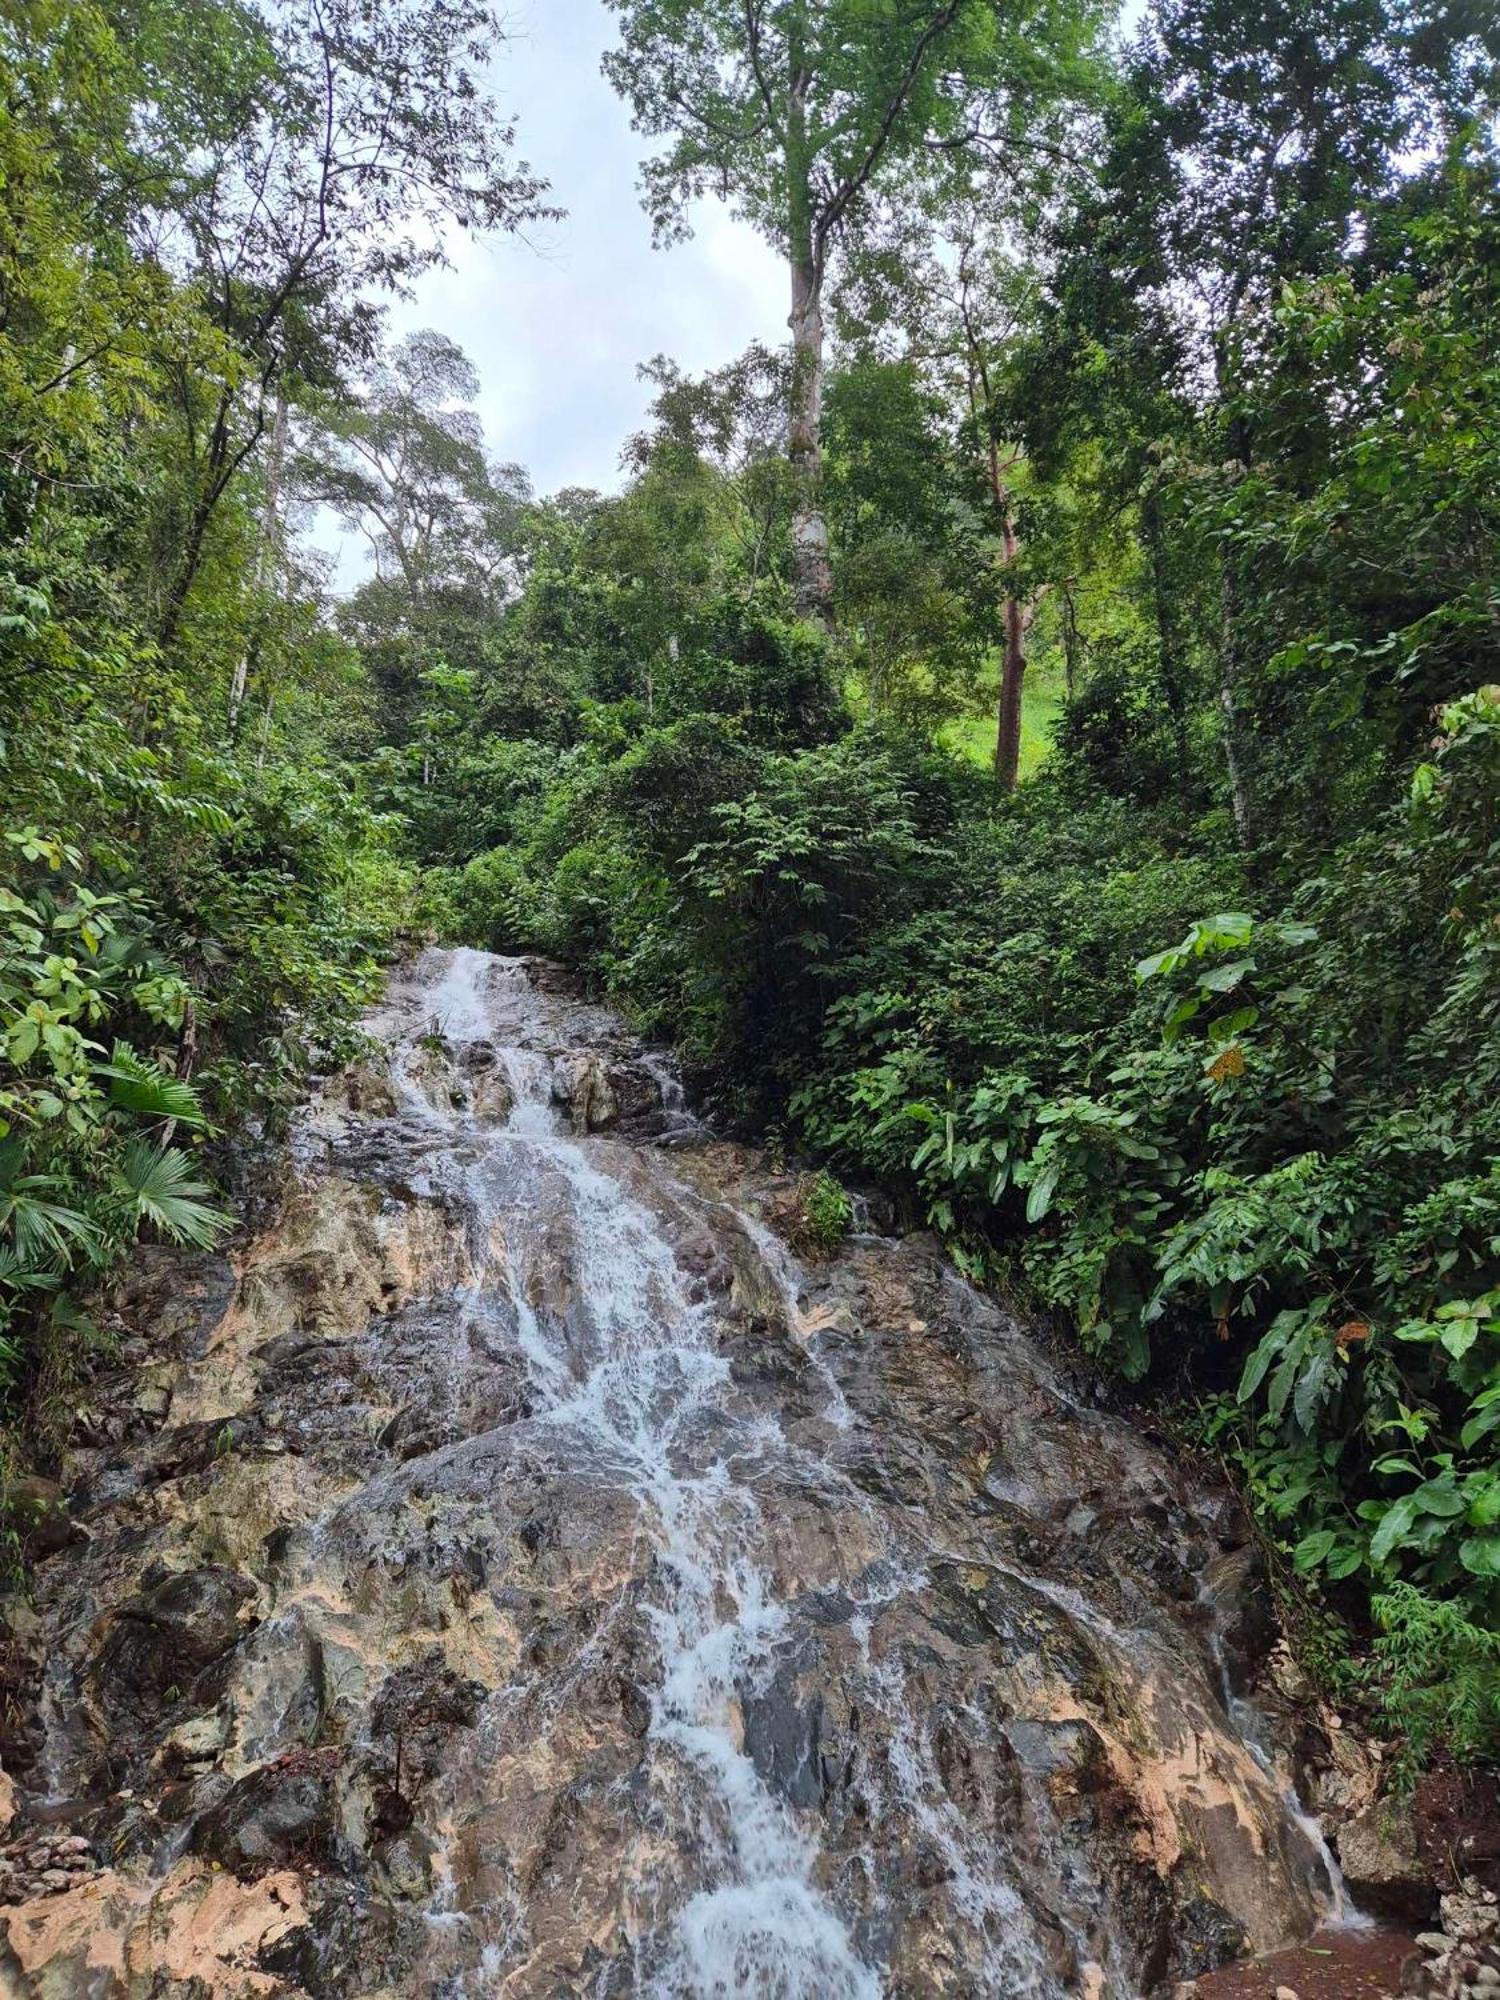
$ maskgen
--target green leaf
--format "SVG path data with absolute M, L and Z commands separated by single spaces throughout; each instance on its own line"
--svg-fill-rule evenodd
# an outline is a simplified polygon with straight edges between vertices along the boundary
M 119 1108 L 141 1115 L 169 1118 L 196 1128 L 205 1122 L 196 1092 L 187 1084 L 141 1058 L 128 1044 L 116 1041 L 110 1063 L 94 1065 L 94 1074 L 108 1080 L 110 1101 Z
M 1324 1529 L 1315 1531 L 1302 1538 L 1295 1548 L 1293 1556 L 1294 1567 L 1302 1573 L 1320 1566 L 1328 1557 L 1338 1539 L 1335 1530 Z
M 1409 1496 L 1397 1500 L 1383 1515 L 1371 1540 L 1370 1549 L 1371 1560 L 1376 1563 L 1383 1563 L 1409 1535 L 1415 1519 L 1415 1508 Z
M 117 1191 L 138 1221 L 148 1221 L 175 1240 L 204 1248 L 212 1247 L 232 1225 L 232 1218 L 202 1200 L 212 1192 L 206 1183 L 194 1179 L 191 1161 L 177 1148 L 159 1149 L 144 1139 L 132 1141 L 126 1149 L 116 1183 Z
M 1500 1578 L 1500 1533 L 1471 1536 L 1460 1543 L 1459 1558 L 1464 1567 L 1477 1576 L 1493 1579 Z
M 1409 1497 L 1414 1507 L 1421 1512 L 1446 1518 L 1451 1518 L 1466 1511 L 1466 1502 L 1451 1482 L 1451 1474 L 1445 1479 L 1428 1481 Z
M 1200 976 L 1196 984 L 1202 989 L 1217 993 L 1223 993 L 1231 991 L 1242 982 L 1246 974 L 1254 970 L 1257 962 L 1253 959 L 1242 959 L 1219 966 Z
M 1182 954 L 1180 948 L 1170 948 L 1141 959 L 1136 965 L 1136 977 L 1138 982 L 1143 983 L 1166 972 L 1174 970 L 1181 964 Z
M 1469 1450 L 1478 1442 L 1500 1426 L 1500 1400 L 1466 1420 L 1460 1433 L 1461 1444 L 1465 1450 Z
M 1051 1206 L 1060 1171 L 1055 1165 L 1044 1168 L 1031 1186 L 1026 1205 L 1026 1220 L 1034 1225 L 1044 1219 Z
M 1243 1404 L 1251 1398 L 1260 1386 L 1282 1345 L 1283 1335 L 1274 1327 L 1262 1339 L 1246 1360 L 1237 1390 L 1237 1400 Z
M 1478 1322 L 1472 1319 L 1455 1319 L 1448 1323 L 1440 1335 L 1441 1345 L 1455 1360 L 1462 1359 L 1478 1338 L 1479 1329 Z

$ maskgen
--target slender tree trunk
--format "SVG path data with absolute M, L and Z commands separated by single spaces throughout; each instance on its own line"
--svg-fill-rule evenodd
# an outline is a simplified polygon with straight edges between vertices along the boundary
M 1022 698 L 1026 665 L 1025 641 L 1032 611 L 1007 589 L 1003 610 L 1004 635 L 999 692 L 994 776 L 999 789 L 1013 792 L 1018 782 L 1022 719 Z M 1000 460 L 998 444 L 992 437 L 988 449 L 988 465 L 992 497 L 999 518 L 1003 556 L 1007 567 L 1014 563 L 1020 549 L 1011 508 L 1011 498 Z
M 216 501 L 205 496 L 195 504 L 185 540 L 182 560 L 165 599 L 163 613 L 158 625 L 157 642 L 162 654 L 170 653 L 175 644 L 187 598 L 201 562 L 206 532 Z
M 1013 791 L 1018 783 L 1022 727 L 1022 694 L 1027 662 L 1025 652 L 1026 621 L 1024 608 L 1016 598 L 1008 595 L 1004 609 L 1004 640 L 999 695 L 995 777 L 997 785 L 1004 791 Z
M 831 629 L 833 621 L 833 584 L 827 525 L 822 503 L 821 419 L 824 369 L 823 275 L 814 234 L 805 105 L 807 79 L 798 51 L 792 51 L 786 150 L 788 206 L 791 225 L 790 263 L 793 364 L 787 453 L 796 478 L 792 528 L 792 581 L 794 604 L 798 614 Z
M 1220 570 L 1219 701 L 1222 720 L 1224 752 L 1236 838 L 1241 850 L 1248 853 L 1254 845 L 1253 805 L 1245 766 L 1238 708 L 1238 696 L 1245 639 L 1240 557 L 1231 541 L 1221 543 Z M 1232 412 L 1228 424 L 1229 460 L 1237 476 L 1249 469 L 1251 434 L 1242 412 Z M 1215 379 L 1221 407 L 1229 408 L 1234 388 L 1229 338 L 1226 330 L 1215 341 Z
M 284 385 L 279 385 L 269 450 L 254 582 L 260 599 L 274 586 L 281 551 L 282 535 L 280 500 L 288 424 L 288 396 Z M 264 637 L 264 605 L 258 601 L 253 610 L 251 628 L 232 675 L 228 712 L 228 734 L 231 742 L 237 741 L 241 713 L 252 669 L 258 660 Z M 264 761 L 264 743 L 260 761 Z
M 794 261 L 792 268 L 793 373 L 789 457 L 797 477 L 792 529 L 792 578 L 794 601 L 798 614 L 829 626 L 832 622 L 833 587 L 827 525 L 821 498 L 821 422 L 824 328 L 816 275 L 809 266 Z
M 1236 838 L 1241 850 L 1248 852 L 1253 845 L 1253 823 L 1249 789 L 1242 761 L 1237 693 L 1240 676 L 1241 632 L 1243 616 L 1236 558 L 1227 548 L 1221 557 L 1221 611 L 1219 703 L 1222 719 L 1224 752 Z
M 1072 587 L 1073 579 L 1068 579 L 1062 584 L 1063 617 L 1063 638 L 1065 673 L 1065 694 L 1067 703 L 1071 705 L 1076 697 L 1079 657 L 1083 646 L 1079 628 L 1076 603 Z
M 1185 676 L 1174 601 L 1167 572 L 1165 537 L 1157 486 L 1153 477 L 1141 508 L 1141 525 L 1150 562 L 1153 606 L 1158 635 L 1158 656 L 1162 685 L 1172 724 L 1180 782 L 1186 779 L 1188 757 Z

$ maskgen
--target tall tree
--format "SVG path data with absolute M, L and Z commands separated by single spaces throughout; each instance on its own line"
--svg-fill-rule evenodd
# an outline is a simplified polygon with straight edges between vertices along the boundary
M 156 99 L 144 108 L 143 129 L 183 119 L 183 95 L 207 100 L 190 106 L 196 137 L 167 181 L 152 180 L 136 226 L 142 246 L 197 287 L 218 345 L 174 357 L 189 485 L 157 621 L 162 644 L 174 642 L 216 508 L 272 427 L 281 387 L 290 378 L 324 382 L 372 350 L 380 292 L 405 289 L 419 272 L 442 260 L 444 231 L 507 228 L 541 211 L 541 184 L 510 155 L 513 135 L 479 76 L 502 34 L 498 13 L 480 0 L 296 0 L 257 8 L 239 0 L 214 0 L 219 33 L 256 49 L 252 80 L 225 91 L 194 38 L 181 65 L 156 76 Z M 159 0 L 130 0 L 139 32 L 173 50 L 187 37 L 178 10 Z
M 400 578 L 416 603 L 441 582 L 466 581 L 485 591 L 503 590 L 505 574 L 518 557 L 520 513 L 530 495 L 525 475 L 517 466 L 492 462 L 486 455 L 482 423 L 473 405 L 480 381 L 465 353 L 446 336 L 429 328 L 407 336 L 372 367 L 357 401 L 333 403 L 324 435 L 327 456 L 305 470 L 319 497 L 365 537 L 378 576 Z
M 463 350 L 441 333 L 427 329 L 408 336 L 371 366 L 356 398 L 329 397 L 297 470 L 302 488 L 365 538 L 375 575 L 357 593 L 348 610 L 386 704 L 388 726 L 397 732 L 410 719 L 422 673 L 441 660 L 454 671 L 472 670 L 486 657 L 487 637 L 518 585 L 524 554 L 531 487 L 521 468 L 488 458 L 480 416 L 472 406 L 480 381 Z
M 784 255 L 789 269 L 793 358 L 787 448 L 800 485 L 793 523 L 793 588 L 799 612 L 830 623 L 833 595 L 827 528 L 820 494 L 825 284 L 839 246 L 858 242 L 861 218 L 877 190 L 980 134 L 998 144 L 1026 145 L 1030 118 L 1086 42 L 1089 11 L 1083 0 L 1027 0 L 1007 9 L 990 0 L 605 0 L 621 15 L 621 45 L 605 57 L 606 75 L 632 106 L 636 130 L 673 142 L 643 168 L 643 195 L 661 239 L 684 235 L 692 201 L 712 191 L 731 201 Z
M 1113 107 L 1101 176 L 1081 189 L 1058 285 L 1087 403 L 1094 405 L 1100 376 L 1117 372 L 1142 383 L 1140 404 L 1174 398 L 1191 455 L 1236 480 L 1250 471 L 1255 452 L 1254 385 L 1269 312 L 1283 285 L 1332 271 L 1353 251 L 1371 210 L 1422 152 L 1454 127 L 1456 107 L 1486 99 L 1499 46 L 1492 10 L 1429 0 L 1394 8 L 1384 0 L 1161 0 L 1128 54 L 1123 88 Z M 1220 548 L 1216 645 L 1223 744 L 1234 820 L 1242 847 L 1256 844 L 1253 756 L 1240 716 L 1250 643 L 1251 558 L 1232 536 Z M 1154 506 L 1147 434 L 1137 472 Z
M 906 352 L 948 407 L 953 455 L 977 477 L 979 511 L 997 580 L 999 652 L 995 778 L 1002 790 L 1014 790 L 1019 774 L 1023 685 L 1027 664 L 1027 640 L 1037 609 L 1037 592 L 1017 583 L 1021 547 L 1018 488 L 1025 476 L 1025 448 L 1017 433 L 1014 359 L 1033 318 L 1036 280 L 1011 247 L 1015 231 L 987 165 L 976 160 L 977 174 L 965 164 L 932 190 L 928 202 L 895 210 L 883 218 L 879 253 L 839 300 L 853 339 L 864 340 L 895 327 Z

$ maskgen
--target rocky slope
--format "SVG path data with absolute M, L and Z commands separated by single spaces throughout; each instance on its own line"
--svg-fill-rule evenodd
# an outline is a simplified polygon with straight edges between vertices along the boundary
M 385 1054 L 329 1084 L 305 1117 L 277 1213 L 232 1259 L 142 1252 L 119 1288 L 122 1364 L 81 1417 L 69 1477 L 71 1521 L 4 1642 L 7 1847 L 0 1856 L 0 1990 L 41 2000 L 310 1996 L 746 1995 L 855 2000 L 881 1995 L 1140 1996 L 1238 1953 L 1305 1937 L 1331 1893 L 1322 1858 L 1232 1695 L 1270 1638 L 1254 1555 L 1234 1504 L 1082 1398 L 1017 1322 L 957 1279 L 928 1239 L 856 1236 L 829 1262 L 799 1268 L 775 1230 L 787 1187 L 756 1154 L 696 1129 L 665 1068 L 544 965 L 432 952 L 396 984 L 373 1029 Z

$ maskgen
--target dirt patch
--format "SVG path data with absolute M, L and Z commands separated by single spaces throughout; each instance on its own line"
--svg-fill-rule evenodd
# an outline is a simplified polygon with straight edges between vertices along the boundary
M 1500 1889 L 1500 1778 L 1493 1774 L 1467 1773 L 1449 1769 L 1431 1772 L 1419 1785 L 1414 1802 L 1417 1840 L 1422 1859 L 1440 1885 L 1475 1876 L 1485 1888 Z
M 1289 1989 L 1301 2000 L 1390 2000 L 1401 1991 L 1401 1968 L 1416 1947 L 1409 1933 L 1385 1929 L 1374 1931 L 1328 1931 L 1317 1934 L 1306 1946 L 1219 1970 L 1198 1980 L 1185 1990 L 1195 2000 L 1274 2000 L 1279 1989 Z

